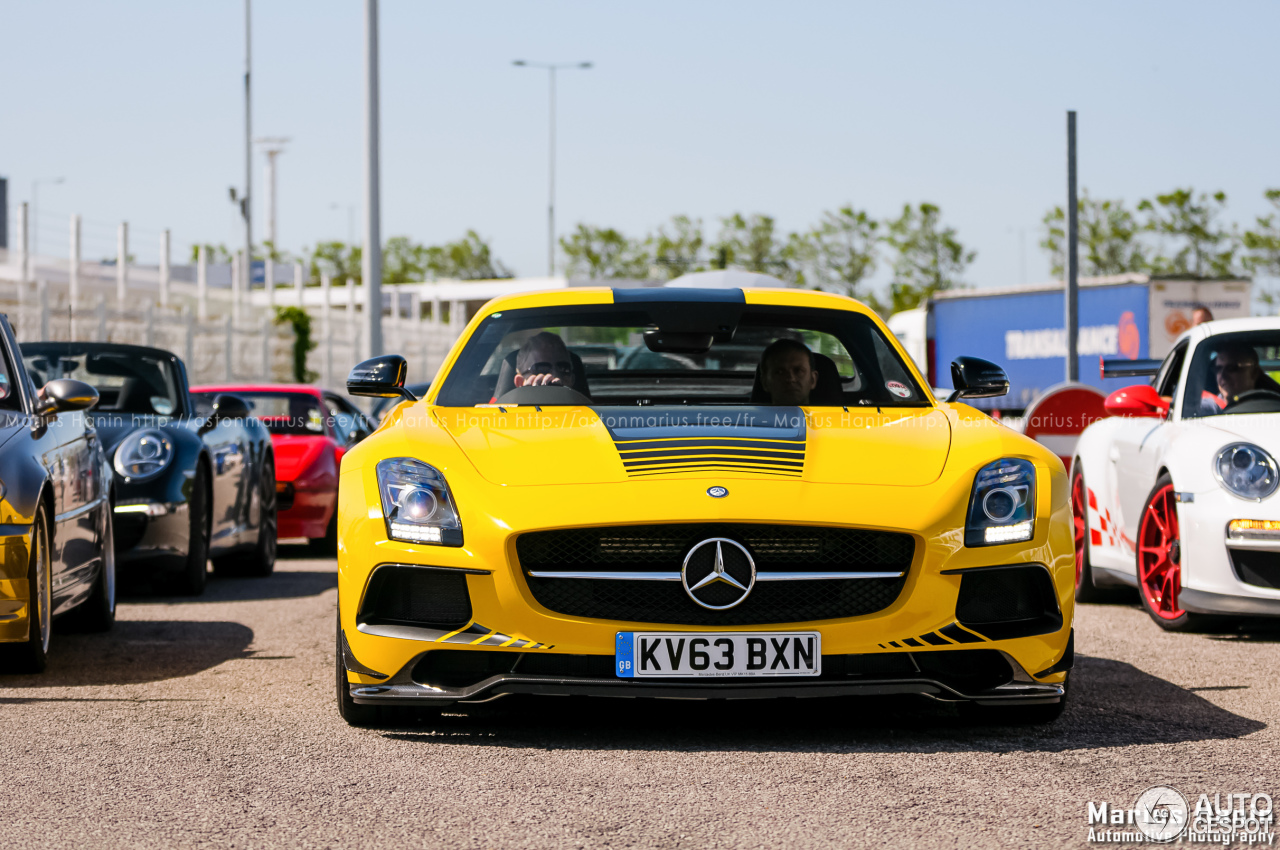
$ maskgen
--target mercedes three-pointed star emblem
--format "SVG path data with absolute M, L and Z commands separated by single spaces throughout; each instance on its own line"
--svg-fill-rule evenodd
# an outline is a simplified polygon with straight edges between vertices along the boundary
M 689 597 L 700 606 L 713 610 L 729 609 L 742 603 L 750 593 L 754 585 L 756 576 L 754 561 L 746 548 L 736 541 L 728 538 L 708 538 L 693 546 L 685 557 L 681 572 L 681 581 Z M 714 555 L 710 570 L 704 573 L 706 566 L 705 558 L 694 558 L 705 547 L 714 545 Z M 729 588 L 736 592 L 724 593 Z

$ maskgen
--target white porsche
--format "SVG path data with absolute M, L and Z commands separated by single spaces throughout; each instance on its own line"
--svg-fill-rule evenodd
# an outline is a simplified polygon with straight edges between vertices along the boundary
M 1231 619 L 1280 615 L 1280 468 L 1280 385 L 1273 376 L 1280 376 L 1280 317 L 1222 320 L 1196 326 L 1183 334 L 1163 361 L 1105 361 L 1104 376 L 1154 375 L 1152 382 L 1119 389 L 1107 398 L 1109 417 L 1087 427 L 1078 441 L 1071 476 L 1077 563 L 1077 600 L 1094 601 L 1108 595 L 1107 587 L 1136 586 L 1144 608 L 1166 630 L 1196 630 L 1218 626 Z

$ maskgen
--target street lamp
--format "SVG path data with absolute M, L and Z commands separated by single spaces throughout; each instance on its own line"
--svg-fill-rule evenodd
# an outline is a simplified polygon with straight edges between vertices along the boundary
M 590 69 L 594 64 L 590 62 L 566 63 L 543 63 L 524 60 L 514 60 L 513 65 L 520 67 L 529 67 L 545 69 L 549 72 L 549 191 L 548 218 L 548 276 L 554 276 L 555 244 L 555 223 L 554 219 L 555 197 L 555 154 L 556 132 L 556 71 L 562 69 Z
M 38 233 L 38 186 L 42 183 L 49 185 L 57 185 L 66 182 L 64 177 L 36 179 L 32 180 L 31 211 L 27 226 L 29 231 L 28 238 L 29 252 L 33 257 L 38 255 L 37 245 Z

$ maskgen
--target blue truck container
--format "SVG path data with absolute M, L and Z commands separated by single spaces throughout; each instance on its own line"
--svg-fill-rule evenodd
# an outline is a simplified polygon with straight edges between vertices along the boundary
M 1051 387 L 1065 381 L 1066 335 L 1064 324 L 1064 284 L 1056 282 L 1003 289 L 965 289 L 939 293 L 922 309 L 894 315 L 889 324 L 936 387 L 950 387 L 950 362 L 959 355 L 977 356 L 1004 366 L 1010 380 L 1010 393 L 1007 397 L 975 400 L 976 407 L 1021 411 Z M 1179 335 L 1190 326 L 1191 313 L 1198 304 L 1209 307 L 1217 319 L 1249 316 L 1252 284 L 1247 280 L 1179 280 L 1131 274 L 1080 280 L 1078 349 L 1080 381 L 1108 392 L 1134 381 L 1130 379 L 1101 379 L 1098 367 L 1099 357 L 1163 358 Z

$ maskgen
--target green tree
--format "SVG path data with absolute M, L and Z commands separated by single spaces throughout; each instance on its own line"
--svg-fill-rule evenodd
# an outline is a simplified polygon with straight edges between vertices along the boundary
M 859 287 L 874 272 L 877 262 L 880 223 L 861 210 L 846 205 L 834 211 L 824 212 L 818 224 L 806 233 L 791 235 L 787 252 L 797 265 L 796 279 L 799 284 L 841 293 L 853 298 L 864 298 Z
M 1086 190 L 1078 200 L 1078 234 L 1081 272 L 1087 276 L 1101 276 L 1145 271 L 1148 267 L 1146 252 L 1139 238 L 1142 227 L 1133 213 L 1126 208 L 1122 200 L 1093 200 Z M 1063 206 L 1056 206 L 1042 217 L 1046 237 L 1039 243 L 1050 255 L 1051 274 L 1061 279 L 1066 277 L 1066 218 Z
M 611 228 L 601 228 L 579 223 L 570 237 L 560 237 L 560 246 L 567 259 L 566 274 L 571 277 L 583 277 L 591 279 L 643 279 L 647 277 L 650 264 L 649 252 L 644 244 L 628 238 L 618 230 Z
M 669 226 L 661 226 L 646 242 L 653 256 L 654 271 L 650 273 L 669 279 L 688 273 L 707 270 L 704 254 L 704 239 L 701 219 L 693 219 L 684 215 L 672 216 Z
M 408 236 L 396 236 L 388 240 L 384 248 L 383 257 L 383 281 L 392 284 L 420 282 L 426 278 L 427 247 L 413 242 Z
M 340 241 L 319 242 L 311 253 L 309 265 L 311 282 L 318 284 L 322 272 L 335 279 L 344 279 L 359 284 L 362 279 L 362 250 L 360 246 L 352 246 Z
M 203 245 L 197 244 L 191 245 L 190 262 L 194 264 L 198 261 L 200 247 L 204 247 L 206 252 L 207 261 L 210 263 L 217 263 L 226 264 L 232 262 L 232 254 L 224 244 L 215 245 L 207 243 Z
M 937 292 L 964 286 L 963 275 L 976 256 L 976 252 L 967 250 L 957 238 L 954 228 L 942 226 L 940 208 L 924 201 L 917 206 L 906 204 L 900 216 L 887 222 L 885 241 L 896 253 L 893 263 L 893 275 L 887 304 L 872 299 L 872 306 L 883 314 L 915 308 Z
M 514 276 L 513 272 L 493 256 L 491 246 L 473 230 L 468 230 L 461 239 L 438 246 L 432 246 L 423 250 L 422 263 L 427 279 L 483 280 L 488 279 L 507 279 Z
M 776 233 L 775 221 L 772 217 L 760 214 L 754 214 L 747 218 L 737 212 L 721 219 L 722 226 L 717 241 L 712 247 L 712 253 L 720 258 L 716 265 L 772 275 L 791 282 L 795 281 L 795 263 L 787 241 Z
M 317 342 L 312 339 L 312 318 L 304 308 L 293 306 L 276 308 L 275 325 L 290 324 L 295 334 L 293 350 L 293 377 L 297 383 L 308 383 L 317 379 L 318 374 L 307 369 L 306 362 L 308 353 L 317 347 Z
M 1159 236 L 1162 250 L 1150 261 L 1153 273 L 1165 275 L 1186 275 L 1198 277 L 1223 277 L 1235 275 L 1239 238 L 1218 222 L 1225 209 L 1227 197 L 1223 191 L 1196 194 L 1189 188 L 1156 196 L 1155 200 L 1142 200 L 1137 209 L 1147 214 L 1144 229 Z M 1165 254 L 1165 246 L 1171 246 L 1170 257 Z
M 1274 211 L 1264 216 L 1256 217 L 1254 226 L 1243 233 L 1243 247 L 1246 253 L 1243 259 L 1244 267 L 1254 274 L 1261 274 L 1273 277 L 1280 277 L 1280 197 L 1280 189 L 1265 190 L 1264 196 L 1271 204 Z M 1274 291 L 1264 290 L 1258 293 L 1259 300 L 1273 310 L 1280 299 Z

